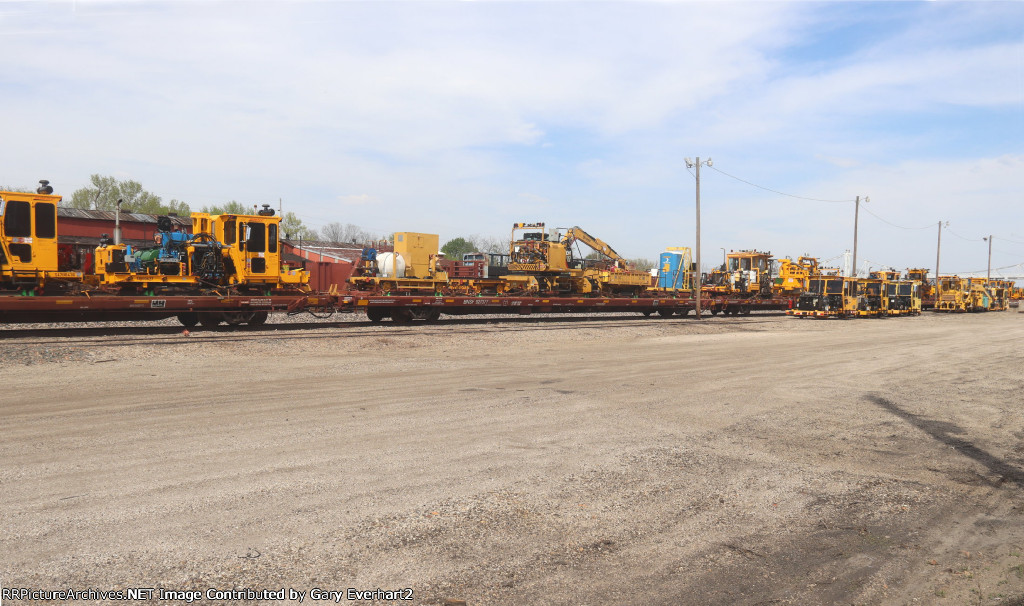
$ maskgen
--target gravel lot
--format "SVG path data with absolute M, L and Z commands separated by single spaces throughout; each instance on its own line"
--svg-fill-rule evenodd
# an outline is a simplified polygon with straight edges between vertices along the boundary
M 0 582 L 4 588 L 65 589 L 265 590 L 336 591 L 410 588 L 414 604 L 1024 604 L 1024 314 L 1008 313 L 849 321 L 812 321 L 772 315 L 701 320 L 625 317 L 560 321 L 531 317 L 499 322 L 477 319 L 406 326 L 355 324 L 296 330 L 277 317 L 261 330 L 196 331 L 187 336 L 170 321 L 148 332 L 112 326 L 32 335 L 17 326 L 0 328 L 2 398 Z

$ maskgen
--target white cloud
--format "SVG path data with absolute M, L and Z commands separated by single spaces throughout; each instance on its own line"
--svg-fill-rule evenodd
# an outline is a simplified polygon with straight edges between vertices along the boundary
M 0 94 L 8 142 L 0 182 L 29 184 L 46 176 L 68 194 L 94 173 L 125 175 L 168 197 L 200 205 L 234 199 L 246 202 L 284 200 L 290 208 L 321 224 L 339 220 L 377 231 L 436 231 L 447 237 L 475 233 L 504 236 L 512 222 L 526 220 L 583 225 L 629 256 L 654 255 L 664 246 L 692 244 L 692 180 L 682 167 L 683 156 L 711 155 L 725 171 L 786 192 L 828 197 L 870 193 L 877 213 L 897 223 L 953 218 L 966 229 L 1021 220 L 1020 210 L 1009 204 L 1020 188 L 1021 136 L 1008 144 L 998 133 L 1021 129 L 1021 119 L 995 127 L 985 123 L 1022 108 L 1024 47 L 1018 34 L 989 35 L 1024 14 L 1019 4 L 888 5 L 789 3 L 141 3 L 20 5 L 0 11 Z M 793 246 L 792 254 L 837 248 L 845 232 L 835 208 L 806 206 L 782 220 L 791 202 L 707 172 L 706 247 Z M 896 10 L 898 21 L 864 19 L 863 39 L 827 59 L 799 49 L 839 36 L 851 13 Z M 864 240 L 896 259 L 902 249 Z M 985 132 L 972 133 L 962 118 L 974 120 Z

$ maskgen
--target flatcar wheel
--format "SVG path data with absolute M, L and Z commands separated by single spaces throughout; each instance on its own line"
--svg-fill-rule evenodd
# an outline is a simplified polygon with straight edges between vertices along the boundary
M 405 309 L 394 309 L 391 314 L 393 322 L 401 324 L 405 324 L 410 323 L 413 319 L 413 314 L 411 310 Z
M 231 326 L 238 326 L 238 325 L 250 323 L 256 312 L 223 312 L 223 318 L 226 323 Z
M 186 312 L 178 315 L 177 316 L 178 321 L 186 328 L 192 328 L 196 326 L 199 322 L 199 314 L 196 312 Z
M 433 322 L 438 320 L 441 315 L 441 311 L 436 309 L 431 309 L 426 313 L 425 318 L 426 322 Z
M 219 325 L 223 319 L 223 314 L 220 312 L 204 312 L 199 314 L 199 323 L 204 327 L 209 328 L 213 328 Z
M 253 313 L 252 317 L 248 321 L 248 326 L 257 326 L 265 324 L 268 318 L 269 313 L 265 311 L 259 311 Z
M 386 317 L 390 315 L 388 311 L 382 309 L 376 308 L 367 308 L 366 313 L 368 320 L 374 323 L 379 323 Z
M 661 317 L 666 318 L 671 316 L 674 314 L 674 310 L 668 309 L 660 309 L 659 308 L 658 313 Z

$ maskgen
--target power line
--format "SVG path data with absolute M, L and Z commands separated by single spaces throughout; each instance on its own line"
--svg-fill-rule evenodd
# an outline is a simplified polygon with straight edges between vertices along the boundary
M 850 199 L 842 200 L 832 200 L 815 198 L 800 196 L 783 192 L 759 185 L 727 173 L 714 166 L 708 166 L 713 169 L 713 170 L 733 179 L 763 190 L 781 195 L 798 199 L 821 202 L 832 203 L 845 203 L 852 202 L 855 201 Z
M 977 238 L 968 238 L 956 233 L 952 230 L 947 227 L 946 231 L 963 240 L 971 242 L 984 241 L 984 238 L 979 237 Z
M 992 268 L 992 271 L 996 271 L 1019 267 L 1024 268 L 1024 263 L 1019 263 L 1015 264 L 1001 267 L 996 267 Z M 954 274 L 975 274 L 984 273 L 988 270 L 986 268 L 978 270 L 959 272 L 954 272 Z
M 714 166 L 707 166 L 711 169 L 730 178 L 759 189 L 780 195 L 803 200 L 831 203 L 842 203 L 853 202 L 856 200 L 833 200 L 808 197 L 791 194 L 760 185 L 728 173 Z M 896 228 L 911 231 L 931 229 L 933 225 L 928 225 L 920 227 L 910 227 L 899 225 L 887 220 L 875 213 L 865 207 L 866 212 L 884 223 Z M 971 242 L 985 241 L 985 238 L 967 238 L 951 230 L 947 226 L 946 231 L 963 240 Z M 998 237 L 999 240 L 1018 244 L 1024 244 L 1024 242 L 1006 238 Z M 687 171 L 695 178 L 694 173 L 687 168 Z M 1004 251 L 996 251 L 1005 254 L 1011 254 Z
M 891 226 L 906 230 L 919 230 L 930 229 L 934 227 L 933 225 L 929 225 L 921 227 L 907 227 L 895 224 L 883 218 L 864 207 L 863 210 L 883 222 Z

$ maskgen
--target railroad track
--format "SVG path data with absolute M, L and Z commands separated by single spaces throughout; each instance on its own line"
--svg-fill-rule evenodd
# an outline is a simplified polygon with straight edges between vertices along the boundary
M 296 321 L 266 324 L 259 326 L 220 326 L 213 328 L 196 327 L 188 330 L 192 336 L 216 335 L 218 342 L 274 338 L 360 336 L 372 336 L 414 334 L 442 334 L 465 328 L 475 327 L 473 333 L 574 329 L 606 326 L 610 324 L 691 323 L 696 321 L 695 316 L 662 318 L 656 315 L 648 317 L 636 314 L 610 314 L 606 315 L 556 316 L 504 316 L 474 317 L 445 316 L 433 322 L 416 321 L 406 324 L 398 324 L 388 321 L 373 323 L 363 320 L 306 322 Z M 115 344 L 120 341 L 127 345 L 140 343 L 140 339 L 131 337 L 153 337 L 153 343 L 179 344 L 186 329 L 179 325 L 145 325 L 115 326 L 91 324 L 79 326 L 0 326 L 0 343 L 15 340 L 25 344 L 44 344 L 59 338 L 63 344 L 96 343 Z M 706 316 L 704 320 L 717 323 L 756 324 L 758 317 L 778 317 L 786 314 L 774 312 L 765 313 L 744 317 Z

